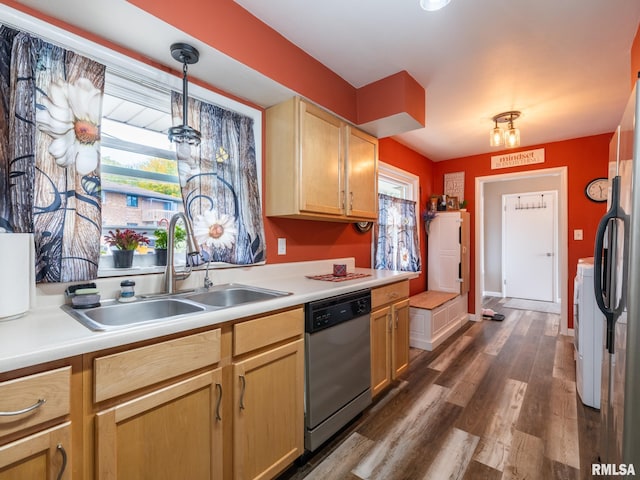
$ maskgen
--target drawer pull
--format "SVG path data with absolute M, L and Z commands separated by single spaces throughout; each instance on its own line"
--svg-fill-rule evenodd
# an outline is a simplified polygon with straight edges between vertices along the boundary
M 15 416 L 24 414 L 32 411 L 35 410 L 43 405 L 46 401 L 46 399 L 39 399 L 36 403 L 32 405 L 21 410 L 5 412 L 0 411 L 0 416 Z
M 239 378 L 240 378 L 242 385 L 241 393 L 240 397 L 239 406 L 240 410 L 244 410 L 245 409 L 244 402 L 244 398 L 246 387 L 246 380 L 244 376 L 240 376 Z
M 61 480 L 63 477 L 64 473 L 66 469 L 67 461 L 67 456 L 66 452 L 64 448 L 61 444 L 58 444 L 56 448 L 61 453 L 62 459 L 62 464 L 59 472 L 57 478 L 57 480 Z
M 216 384 L 216 388 L 218 392 L 218 397 L 216 405 L 216 418 L 217 422 L 222 420 L 220 412 L 221 403 L 222 399 L 223 392 L 221 384 L 217 383 Z

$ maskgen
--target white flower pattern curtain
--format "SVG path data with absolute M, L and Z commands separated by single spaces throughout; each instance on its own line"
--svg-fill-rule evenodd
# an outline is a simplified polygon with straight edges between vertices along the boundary
M 103 65 L 26 33 L 0 25 L 0 169 L 0 230 L 19 233 L 34 233 L 36 257 L 36 282 L 63 282 L 87 280 L 97 278 L 101 229 L 101 214 L 99 164 L 99 130 L 105 69 Z
M 260 263 L 266 260 L 264 233 L 253 130 L 253 121 L 250 117 L 190 98 L 188 108 L 188 124 L 202 133 L 202 143 L 197 147 L 191 147 L 188 152 L 177 149 L 179 175 L 185 211 L 194 228 L 194 233 L 206 260 L 243 265 Z M 172 114 L 175 124 L 182 124 L 182 95 L 172 91 Z
M 409 271 L 420 271 L 421 265 L 417 228 L 416 202 L 386 195 L 379 193 L 379 214 L 375 232 L 375 269 Z

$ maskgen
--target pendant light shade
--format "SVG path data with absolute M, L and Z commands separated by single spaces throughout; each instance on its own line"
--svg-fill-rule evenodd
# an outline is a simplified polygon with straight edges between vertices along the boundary
M 502 145 L 503 145 L 503 141 L 504 137 L 503 134 L 503 130 L 497 125 L 497 121 L 495 122 L 495 126 L 490 132 L 490 146 L 494 147 L 498 147 Z
M 183 153 L 191 146 L 199 146 L 201 139 L 201 133 L 188 125 L 188 79 L 187 75 L 188 65 L 197 63 L 199 59 L 199 52 L 193 47 L 184 43 L 176 43 L 170 46 L 172 57 L 183 64 L 183 112 L 182 125 L 171 127 L 168 132 L 169 140 L 177 144 L 177 148 Z
M 450 0 L 420 0 L 420 4 L 421 8 L 427 11 L 435 11 L 439 10 L 443 8 L 450 3 Z
M 492 119 L 494 122 L 494 127 L 490 131 L 490 147 L 498 147 L 503 145 L 507 148 L 514 148 L 520 146 L 520 130 L 514 126 L 514 120 L 518 119 L 521 114 L 519 111 L 509 111 L 495 115 Z M 507 127 L 504 131 L 497 123 L 507 123 Z

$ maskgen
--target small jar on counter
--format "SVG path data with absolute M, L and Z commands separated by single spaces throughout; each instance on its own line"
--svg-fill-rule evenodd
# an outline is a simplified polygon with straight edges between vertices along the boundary
M 131 280 L 124 280 L 120 283 L 121 289 L 120 294 L 118 300 L 121 302 L 130 302 L 136 300 L 135 293 L 135 282 Z

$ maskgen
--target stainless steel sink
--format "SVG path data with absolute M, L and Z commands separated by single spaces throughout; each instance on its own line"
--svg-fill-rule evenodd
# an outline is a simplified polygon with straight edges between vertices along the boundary
M 288 295 L 292 293 L 265 289 L 238 284 L 226 284 L 213 287 L 206 291 L 191 293 L 181 293 L 127 303 L 120 303 L 114 300 L 103 302 L 101 306 L 87 309 L 74 309 L 67 304 L 61 308 L 91 330 L 101 331 L 119 329 L 132 326 L 157 322 L 206 311 L 212 311 L 253 302 L 257 302 Z
M 235 306 L 248 303 L 266 300 L 283 296 L 290 295 L 290 292 L 283 292 L 238 284 L 226 284 L 213 287 L 208 291 L 187 295 L 186 298 L 194 302 L 210 306 L 222 308 Z
M 102 331 L 155 322 L 184 315 L 192 314 L 208 310 L 205 306 L 181 299 L 165 298 L 130 303 L 105 302 L 102 306 L 88 309 L 74 309 L 66 305 L 62 308 L 91 330 L 97 330 Z

